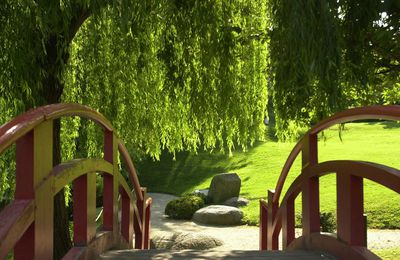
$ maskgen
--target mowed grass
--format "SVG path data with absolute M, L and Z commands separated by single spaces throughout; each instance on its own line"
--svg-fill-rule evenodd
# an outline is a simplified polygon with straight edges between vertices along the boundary
M 400 247 L 394 247 L 396 248 L 380 249 L 374 250 L 372 251 L 382 259 L 389 260 L 395 260 L 399 259 L 399 257 Z
M 242 183 L 240 196 L 250 199 L 250 204 L 243 208 L 246 218 L 250 224 L 257 224 L 259 216 L 259 198 L 266 198 L 267 190 L 274 189 L 281 170 L 287 158 L 295 143 L 281 143 L 273 141 L 257 142 L 248 152 L 235 151 L 232 156 L 207 152 L 191 153 L 178 153 L 175 161 L 170 154 L 163 154 L 160 161 L 145 160 L 136 164 L 141 184 L 147 187 L 150 192 L 160 192 L 181 195 L 195 190 L 208 188 L 213 176 L 218 173 L 235 172 L 240 176 Z M 377 122 L 373 123 L 354 123 L 346 124 L 340 139 L 337 126 L 327 130 L 319 137 L 319 161 L 338 159 L 362 160 L 376 162 L 400 169 L 400 124 L 393 122 Z M 365 203 L 365 212 L 368 217 L 368 227 L 373 228 L 400 228 L 400 197 L 397 193 L 365 179 L 364 185 Z M 320 178 L 320 200 L 321 212 L 333 212 L 336 216 L 336 182 L 335 175 L 331 174 Z M 284 186 L 284 192 L 300 171 L 300 158 L 295 162 Z M 301 206 L 301 195 L 296 201 L 296 214 L 300 214 Z

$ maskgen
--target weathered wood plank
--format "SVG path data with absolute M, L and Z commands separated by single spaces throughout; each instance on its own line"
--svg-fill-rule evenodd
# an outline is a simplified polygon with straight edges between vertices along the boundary
M 98 259 L 122 259 L 120 260 L 129 259 L 174 259 L 244 259 L 257 260 L 266 259 L 287 260 L 294 259 L 298 260 L 337 259 L 325 253 L 314 251 L 299 250 L 293 251 L 251 251 L 239 250 L 229 251 L 207 250 L 183 250 L 179 251 L 167 250 L 115 250 L 102 254 Z

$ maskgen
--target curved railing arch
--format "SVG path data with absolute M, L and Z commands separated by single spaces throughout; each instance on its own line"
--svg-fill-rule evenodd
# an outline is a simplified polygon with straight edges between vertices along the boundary
M 304 148 L 306 141 L 312 136 L 316 136 L 320 132 L 334 125 L 339 124 L 360 120 L 374 119 L 381 120 L 393 120 L 395 121 L 400 120 L 400 105 L 383 106 L 375 105 L 377 106 L 372 106 L 349 109 L 338 113 L 320 122 L 309 130 L 304 136 L 295 146 L 289 155 L 284 165 L 275 188 L 274 202 L 278 203 L 283 187 L 284 183 L 292 165 L 297 157 Z M 314 142 L 317 140 L 311 140 Z
M 14 249 L 14 259 L 53 259 L 53 203 L 48 201 L 68 183 L 73 182 L 74 212 L 74 246 L 63 259 L 75 259 L 93 257 L 110 248 L 119 246 L 131 248 L 134 244 L 134 248 L 145 249 L 149 248 L 150 209 L 151 199 L 146 197 L 146 189 L 141 187 L 134 166 L 124 145 L 118 138 L 113 127 L 107 119 L 95 110 L 79 104 L 55 104 L 42 107 L 26 112 L 0 127 L 0 154 L 9 148 L 12 144 L 16 144 L 16 189 L 14 199 L 0 214 L 0 259 L 5 258 L 10 250 Z M 104 131 L 104 158 L 72 160 L 52 167 L 53 136 L 53 120 L 67 116 L 80 116 L 96 122 Z M 103 179 L 103 232 L 96 232 L 95 211 L 96 173 L 102 173 Z M 134 189 L 134 193 L 119 172 L 118 159 L 118 153 L 125 162 Z M 118 216 L 118 196 L 121 201 L 121 221 Z
M 318 163 L 318 149 L 317 137 L 318 133 L 334 125 L 359 120 L 371 119 L 394 120 L 400 120 L 400 106 L 371 106 L 367 107 L 350 109 L 339 113 L 322 121 L 308 131 L 302 139 L 298 142 L 289 155 L 282 170 L 275 189 L 268 191 L 268 202 L 260 200 L 260 249 L 278 250 L 278 234 L 282 231 L 282 247 L 322 249 L 342 257 L 345 252 L 360 259 L 376 257 L 366 249 L 366 233 L 365 220 L 363 216 L 363 179 L 367 178 L 400 194 L 400 174 L 398 170 L 376 163 L 356 161 L 331 161 Z M 319 186 L 319 177 L 329 173 L 336 173 L 337 179 L 337 235 L 339 239 L 333 240 L 320 235 Z M 302 168 L 301 173 L 290 186 L 281 202 L 279 202 L 284 183 L 292 165 L 301 152 L 302 158 Z M 294 201 L 300 192 L 302 196 L 302 213 L 303 237 L 295 239 L 294 228 Z M 330 248 L 323 248 L 326 243 L 331 244 Z

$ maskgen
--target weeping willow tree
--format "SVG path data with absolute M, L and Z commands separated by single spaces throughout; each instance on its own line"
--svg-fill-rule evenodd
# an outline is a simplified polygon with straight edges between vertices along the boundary
M 121 27 L 118 10 L 114 8 L 106 8 L 100 15 L 92 17 L 79 32 L 72 45 L 71 60 L 65 75 L 66 88 L 64 92 L 64 100 L 83 103 L 97 108 L 113 121 L 132 149 L 145 152 L 156 158 L 160 155 L 161 150 L 165 148 L 172 152 L 187 149 L 196 151 L 200 145 L 208 149 L 218 147 L 229 150 L 236 144 L 244 148 L 262 135 L 263 131 L 262 123 L 266 101 L 266 73 L 267 53 L 265 40 L 261 37 L 267 28 L 265 4 L 255 1 L 160 1 L 147 6 L 148 15 L 142 19 L 133 21 L 127 28 Z
M 282 136 L 291 124 L 300 125 L 309 125 L 325 116 L 345 107 L 380 103 L 399 103 L 400 99 L 398 92 L 400 85 L 400 2 L 396 0 L 367 0 L 363 1 L 347 0 L 313 0 L 287 1 L 272 0 L 270 7 L 272 26 L 270 30 L 272 72 L 274 79 L 274 102 L 277 113 L 278 131 Z
M 266 3 L 262 1 L 178 0 L 170 1 L 92 0 L 70 0 L 60 1 L 38 0 L 5 0 L 0 2 L 0 70 L 0 97 L 2 122 L 32 107 L 64 101 L 82 103 L 93 107 L 110 118 L 131 151 L 139 151 L 157 158 L 164 148 L 172 152 L 186 149 L 196 151 L 201 145 L 210 150 L 216 147 L 230 150 L 236 144 L 244 148 L 262 135 L 262 122 L 266 100 L 266 72 L 267 54 L 265 35 L 267 26 Z M 99 154 L 97 132 L 90 123 L 77 119 L 55 123 L 55 145 L 60 143 L 60 124 L 62 135 L 68 140 L 61 143 L 64 151 L 61 155 L 59 144 L 54 151 L 54 165 L 62 160 L 86 155 Z M 55 198 L 55 258 L 60 258 L 71 245 L 68 230 L 63 192 Z M 12 183 L 13 164 L 6 163 L 1 174 L 2 183 Z M 1 187 L 1 192 L 8 189 L 13 187 Z

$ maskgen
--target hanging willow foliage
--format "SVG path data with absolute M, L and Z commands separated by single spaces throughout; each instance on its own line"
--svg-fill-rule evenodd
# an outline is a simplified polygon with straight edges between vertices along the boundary
M 278 123 L 278 133 L 283 133 L 292 122 L 298 125 L 313 123 L 325 116 L 345 107 L 375 103 L 385 103 L 384 93 L 391 89 L 399 82 L 400 62 L 400 2 L 395 0 L 367 0 L 363 1 L 347 0 L 312 0 L 286 1 L 272 0 L 270 7 L 272 22 L 270 47 L 271 51 L 272 72 L 274 76 L 274 97 Z
M 64 78 L 66 86 L 63 100 L 84 103 L 98 109 L 114 122 L 123 138 L 127 141 L 129 148 L 147 153 L 157 158 L 165 147 L 172 152 L 187 149 L 196 151 L 201 146 L 210 150 L 217 146 L 222 149 L 232 149 L 235 143 L 244 148 L 262 136 L 264 129 L 262 125 L 266 103 L 266 77 L 267 55 L 266 42 L 259 37 L 267 29 L 266 6 L 263 1 L 194 1 L 147 1 L 134 8 L 145 8 L 134 13 L 146 12 L 122 27 L 119 21 L 120 11 L 111 7 L 103 10 L 99 15 L 90 18 L 73 41 L 70 62 Z
M 106 1 L 102 0 L 90 1 L 81 0 L 57 1 L 6 0 L 0 3 L 0 50 L 2 54 L 0 61 L 0 81 L 2 109 L 2 122 L 32 107 L 53 102 L 68 101 L 79 102 L 97 108 L 115 123 L 123 136 L 128 138 L 130 147 L 156 157 L 166 148 L 172 151 L 186 149 L 197 150 L 200 145 L 209 148 L 231 149 L 235 143 L 244 148 L 261 136 L 266 98 L 266 78 L 267 54 L 265 35 L 267 26 L 266 3 L 262 1 L 221 1 L 215 0 L 165 1 L 134 1 L 126 0 Z M 86 123 L 75 120 L 62 123 L 66 126 L 72 122 L 75 128 L 65 129 L 64 133 L 77 142 L 65 142 L 64 147 L 69 157 L 73 156 L 72 151 L 75 147 L 87 148 L 87 142 L 94 142 L 78 136 L 77 131 L 86 131 Z

